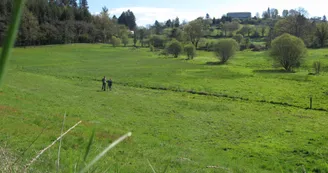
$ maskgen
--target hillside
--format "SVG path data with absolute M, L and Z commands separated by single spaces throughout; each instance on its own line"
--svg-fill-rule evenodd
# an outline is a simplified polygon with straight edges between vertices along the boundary
M 325 165 L 327 154 L 327 112 L 328 106 L 327 68 L 323 69 L 322 74 L 317 76 L 307 75 L 313 71 L 312 62 L 319 60 L 328 65 L 328 49 L 311 50 L 303 66 L 294 73 L 286 73 L 278 69 L 274 69 L 265 51 L 261 52 L 244 51 L 239 53 L 225 65 L 210 65 L 218 61 L 211 52 L 198 51 L 198 56 L 193 60 L 186 61 L 184 56 L 176 59 L 159 56 L 146 49 L 124 48 L 113 48 L 105 44 L 74 44 L 70 45 L 33 47 L 26 49 L 18 47 L 14 50 L 4 87 L 0 91 L 0 133 L 0 146 L 14 158 L 18 158 L 24 150 L 28 148 L 23 158 L 16 165 L 23 165 L 39 151 L 49 144 L 59 135 L 64 113 L 67 112 L 65 130 L 80 120 L 84 122 L 63 138 L 61 157 L 61 172 L 69 172 L 74 170 L 74 165 L 82 160 L 92 130 L 96 128 L 96 136 L 88 160 L 114 140 L 128 131 L 132 131 L 132 137 L 120 144 L 99 161 L 93 169 L 97 172 L 108 170 L 112 172 L 151 172 L 147 158 L 158 172 L 163 171 L 168 164 L 167 172 L 191 172 L 197 170 L 201 172 L 282 172 L 299 172 L 304 169 L 309 172 L 328 171 Z M 55 170 L 58 148 L 58 143 L 38 159 L 31 168 L 31 172 L 45 172 Z M 104 75 L 113 79 L 113 91 L 101 92 L 101 79 Z M 319 110 L 309 110 L 309 95 L 313 95 L 313 108 Z M 41 133 L 39 139 L 29 148 L 30 143 Z M 0 162 L 7 160 L 1 155 Z M 192 95 L 191 90 L 198 93 Z

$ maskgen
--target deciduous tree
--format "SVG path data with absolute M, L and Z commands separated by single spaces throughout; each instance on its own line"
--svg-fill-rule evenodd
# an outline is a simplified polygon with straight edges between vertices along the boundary
M 320 43 L 321 47 L 324 47 L 326 42 L 328 39 L 328 24 L 327 22 L 323 22 L 318 24 L 317 24 L 316 28 L 316 32 L 315 34 L 318 40 L 319 40 L 319 45 Z
M 239 48 L 239 46 L 237 42 L 233 39 L 229 39 L 231 38 L 227 39 L 222 39 L 218 41 L 218 42 L 214 44 L 214 52 L 216 56 L 220 59 L 220 63 L 223 64 L 227 62 L 231 57 L 233 57 L 236 52 Z
M 273 40 L 272 45 L 272 47 L 270 51 L 270 54 L 274 61 L 279 64 L 287 71 L 291 71 L 295 68 L 300 66 L 301 63 L 303 58 L 305 57 L 307 50 L 305 46 L 303 41 L 301 39 L 286 33 L 282 35 Z

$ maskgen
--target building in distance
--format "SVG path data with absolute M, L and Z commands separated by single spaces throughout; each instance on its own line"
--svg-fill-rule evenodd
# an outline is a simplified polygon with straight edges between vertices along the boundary
M 227 17 L 231 17 L 233 20 L 234 18 L 241 19 L 246 19 L 251 18 L 251 13 L 249 12 L 229 12 L 228 14 L 227 12 Z

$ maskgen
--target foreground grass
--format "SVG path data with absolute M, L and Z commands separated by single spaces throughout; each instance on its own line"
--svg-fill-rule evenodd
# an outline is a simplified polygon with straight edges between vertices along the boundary
M 325 74 L 318 76 L 307 76 L 306 66 L 297 73 L 287 74 L 254 71 L 270 69 L 264 53 L 243 52 L 226 66 L 217 66 L 203 65 L 209 61 L 215 61 L 211 54 L 203 51 L 195 61 L 187 62 L 181 59 L 176 60 L 160 58 L 144 50 L 134 50 L 119 48 L 115 49 L 100 45 L 69 45 L 67 46 L 49 46 L 25 49 L 15 49 L 14 56 L 4 87 L 0 92 L 0 146 L 6 146 L 17 158 L 42 130 L 43 133 L 33 146 L 27 151 L 21 164 L 27 161 L 59 135 L 64 112 L 69 112 L 66 121 L 66 129 L 82 119 L 83 123 L 64 138 L 62 143 L 61 172 L 72 172 L 76 163 L 83 155 L 93 128 L 96 128 L 96 135 L 90 158 L 114 140 L 128 131 L 132 131 L 134 135 L 114 149 L 96 165 L 96 173 L 109 169 L 109 172 L 152 172 L 147 160 L 159 171 L 169 165 L 168 172 L 230 172 L 290 172 L 294 171 L 301 172 L 304 168 L 309 172 L 328 172 L 326 159 L 328 155 L 327 132 L 327 112 L 314 111 L 255 102 L 256 99 L 274 99 L 280 101 L 283 95 L 293 98 L 288 102 L 306 106 L 307 99 L 301 95 L 313 91 L 317 101 L 320 94 L 317 90 L 325 87 Z M 220 92 L 250 98 L 249 102 L 225 98 L 219 98 L 167 91 L 147 90 L 141 86 L 159 86 Z M 31 168 L 31 172 L 39 172 L 54 171 L 57 152 L 56 146 L 45 153 Z M 110 92 L 100 92 L 100 80 L 103 75 L 114 78 L 114 89 Z M 324 55 L 326 50 L 310 53 L 314 60 L 319 54 Z M 296 80 L 307 77 L 306 81 Z M 323 94 L 320 101 L 325 102 Z M 120 84 L 127 84 L 131 86 L 124 86 Z M 315 89 L 304 88 L 309 86 Z M 316 107 L 320 103 L 315 102 Z

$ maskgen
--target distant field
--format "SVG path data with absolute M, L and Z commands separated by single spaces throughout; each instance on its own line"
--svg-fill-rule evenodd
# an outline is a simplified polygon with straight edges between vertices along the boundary
M 193 61 L 187 61 L 182 57 L 177 59 L 160 57 L 146 49 L 116 48 L 106 45 L 75 44 L 77 45 L 48 46 L 29 48 L 18 48 L 14 50 L 4 87 L 0 91 L 0 146 L 16 157 L 28 147 L 36 136 L 46 127 L 39 139 L 25 154 L 22 165 L 56 138 L 60 133 L 63 114 L 67 112 L 66 130 L 80 119 L 84 122 L 63 139 L 61 162 L 61 172 L 74 172 L 74 165 L 83 155 L 93 128 L 96 128 L 96 137 L 89 160 L 111 142 L 128 131 L 132 131 L 132 137 L 112 150 L 94 167 L 96 172 L 102 172 L 108 169 L 111 172 L 153 172 L 148 165 L 147 158 L 158 172 L 162 172 L 168 164 L 168 172 L 301 172 L 305 169 L 309 172 L 328 172 L 327 160 L 328 154 L 328 115 L 327 111 L 305 110 L 309 105 L 309 95 L 313 96 L 313 109 L 328 109 L 328 49 L 309 50 L 309 55 L 301 68 L 294 73 L 284 73 L 279 69 L 272 68 L 272 63 L 265 52 L 254 52 L 248 51 L 240 52 L 226 65 L 207 65 L 217 61 L 211 52 L 198 52 L 198 56 Z M 30 172 L 55 172 L 58 144 L 41 156 Z M 101 78 L 105 75 L 114 79 L 113 92 L 101 92 Z M 307 75 L 312 71 L 312 63 L 319 60 L 326 64 L 322 74 L 318 76 Z M 188 90 L 218 95 L 219 97 L 190 94 Z

